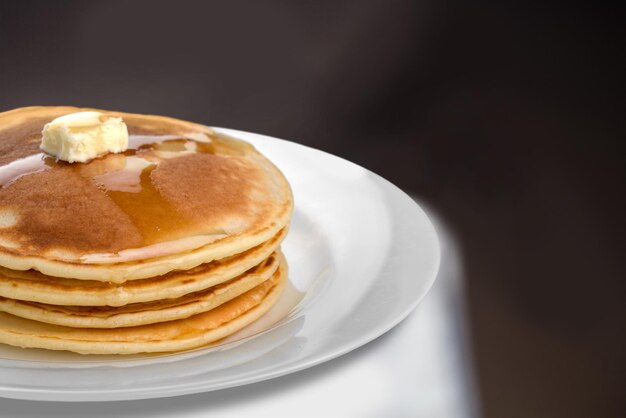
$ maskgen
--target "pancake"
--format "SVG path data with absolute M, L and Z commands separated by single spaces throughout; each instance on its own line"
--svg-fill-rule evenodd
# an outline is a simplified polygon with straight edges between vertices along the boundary
M 293 205 L 290 188 L 285 178 L 276 167 L 247 143 L 218 134 L 205 126 L 160 116 L 101 111 L 109 115 L 122 117 L 129 129 L 129 150 L 119 154 L 109 154 L 85 164 L 68 164 L 41 153 L 38 148 L 43 125 L 58 116 L 87 109 L 67 107 L 31 107 L 0 113 L 0 265 L 13 270 L 36 270 L 48 276 L 119 283 L 163 275 L 174 270 L 187 270 L 212 261 L 241 253 L 270 239 L 288 224 Z
M 120 284 L 98 281 L 93 281 L 59 278 L 45 275 L 34 270 L 18 271 L 0 268 L 0 297 L 56 305 L 99 306 L 110 306 L 117 307 L 130 304 L 177 298 L 190 293 L 201 291 L 238 276 L 253 268 L 267 258 L 277 249 L 288 232 L 285 227 L 278 235 L 256 247 L 236 255 L 204 264 L 188 270 L 176 270 L 161 276 L 145 279 L 128 281 Z
M 199 347 L 224 338 L 249 324 L 267 312 L 276 301 L 284 288 L 287 280 L 287 266 L 282 263 L 273 277 L 245 293 L 207 312 L 184 319 L 134 327 L 105 329 L 89 328 L 76 328 L 52 325 L 18 317 L 5 313 L 0 313 L 0 343 L 24 347 L 71 351 L 83 354 L 129 354 L 153 352 L 167 352 L 185 350 Z
M 259 318 L 275 303 L 287 282 L 287 264 L 279 248 L 288 231 L 293 207 L 292 191 L 282 173 L 250 144 L 216 132 L 204 126 L 167 117 L 68 107 L 31 107 L 0 113 L 0 342 L 16 346 L 72 351 L 84 354 L 124 354 L 170 352 L 196 348 L 224 338 Z M 43 125 L 62 115 L 90 110 L 123 119 L 129 131 L 129 148 L 122 153 L 109 153 L 85 163 L 66 163 L 39 151 Z
M 92 307 L 51 305 L 4 298 L 0 296 L 0 311 L 21 317 L 47 323 L 72 327 L 91 328 L 113 328 L 135 326 L 186 318 L 212 309 L 242 294 L 270 278 L 275 273 L 282 258 L 282 254 L 274 254 L 261 264 L 250 271 L 229 281 L 199 292 L 191 293 L 178 298 L 131 304 L 120 307 Z

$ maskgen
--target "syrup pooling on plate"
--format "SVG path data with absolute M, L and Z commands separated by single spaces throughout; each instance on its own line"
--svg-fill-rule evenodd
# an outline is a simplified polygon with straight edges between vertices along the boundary
M 0 225 L 4 246 L 44 252 L 56 245 L 73 250 L 86 250 L 90 253 L 111 253 L 130 248 L 139 248 L 188 236 L 199 230 L 202 235 L 219 237 L 242 229 L 245 218 L 258 212 L 250 198 L 250 193 L 258 187 L 259 169 L 242 158 L 250 145 L 223 135 L 201 133 L 156 135 L 152 132 L 133 131 L 131 119 L 128 151 L 118 154 L 109 154 L 86 163 L 69 164 L 39 152 L 8 162 L 0 167 Z M 85 229 L 97 228 L 100 234 L 84 234 Z M 25 145 L 32 148 L 29 134 Z

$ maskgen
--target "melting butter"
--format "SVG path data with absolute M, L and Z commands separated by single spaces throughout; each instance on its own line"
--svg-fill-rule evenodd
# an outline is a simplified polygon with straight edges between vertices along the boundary
M 111 117 L 98 112 L 86 111 L 68 114 L 57 118 L 44 126 L 42 134 L 41 150 L 61 160 L 72 163 L 77 162 L 86 162 L 105 154 L 122 152 L 128 149 L 128 130 L 126 124 L 118 117 Z

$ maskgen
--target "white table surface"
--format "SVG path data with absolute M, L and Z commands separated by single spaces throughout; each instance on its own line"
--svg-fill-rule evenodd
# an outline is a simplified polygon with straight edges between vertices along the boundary
M 427 210 L 437 229 L 442 245 L 442 265 L 437 281 L 425 299 L 411 315 L 388 333 L 361 348 L 339 358 L 303 371 L 264 382 L 208 393 L 169 398 L 118 402 L 74 403 L 36 402 L 0 398 L 0 417 L 38 417 L 63 418 L 86 417 L 183 417 L 187 418 L 212 416 L 229 417 L 401 417 L 468 417 L 478 415 L 478 405 L 470 364 L 465 323 L 467 319 L 463 307 L 463 285 L 461 273 L 461 263 L 454 239 L 441 222 L 434 217 L 432 211 Z

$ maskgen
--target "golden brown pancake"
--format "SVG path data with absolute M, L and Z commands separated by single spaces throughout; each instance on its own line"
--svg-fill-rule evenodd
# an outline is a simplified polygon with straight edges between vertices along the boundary
M 278 235 L 258 246 L 236 255 L 204 264 L 188 270 L 175 270 L 160 276 L 145 279 L 128 281 L 120 284 L 107 282 L 69 279 L 47 276 L 34 270 L 18 271 L 0 267 L 0 297 L 56 305 L 95 306 L 122 306 L 130 304 L 177 298 L 193 292 L 198 292 L 236 277 L 257 266 L 277 249 L 287 233 L 286 227 Z
M 119 154 L 109 154 L 85 164 L 69 164 L 39 152 L 40 133 L 44 124 L 61 115 L 87 109 L 64 107 L 31 107 L 0 113 L 0 265 L 16 270 L 36 269 L 50 276 L 116 282 L 151 277 L 176 269 L 188 269 L 210 261 L 244 251 L 269 239 L 287 224 L 292 208 L 291 192 L 283 175 L 248 143 L 217 134 L 204 126 L 165 117 L 101 111 L 124 119 L 130 134 L 130 150 Z
M 160 116 L 98 111 L 124 120 L 129 130 L 129 148 L 125 152 L 105 155 L 84 163 L 67 164 L 39 151 L 42 127 L 59 116 L 89 109 L 66 107 L 31 107 L 0 113 L 0 342 L 17 346 L 73 351 L 88 354 L 122 354 L 177 351 L 198 347 L 228 336 L 263 315 L 277 300 L 287 281 L 287 265 L 279 247 L 287 233 L 293 205 L 290 187 L 282 173 L 250 144 L 225 136 L 201 125 Z
M 48 324 L 18 317 L 0 312 L 0 343 L 23 347 L 40 348 L 71 351 L 83 354 L 129 354 L 151 352 L 167 352 L 185 350 L 202 346 L 221 339 L 244 327 L 260 317 L 272 307 L 284 289 L 287 279 L 287 267 L 282 263 L 274 276 L 247 292 L 207 312 L 184 319 L 133 327 L 105 329 L 87 328 L 74 328 Z
M 283 259 L 282 254 L 278 253 L 271 256 L 253 269 L 237 277 L 226 282 L 201 291 L 188 294 L 178 298 L 160 300 L 149 302 L 129 304 L 121 307 L 93 306 L 70 306 L 54 305 L 10 299 L 0 297 L 0 311 L 21 317 L 51 324 L 85 328 L 111 328 L 135 326 L 186 318 L 193 315 L 208 311 L 249 290 L 272 277 Z

